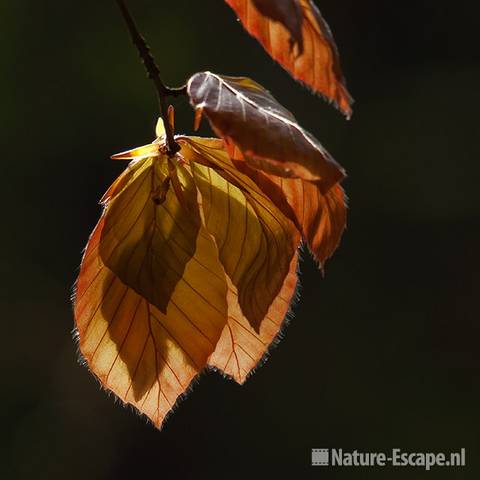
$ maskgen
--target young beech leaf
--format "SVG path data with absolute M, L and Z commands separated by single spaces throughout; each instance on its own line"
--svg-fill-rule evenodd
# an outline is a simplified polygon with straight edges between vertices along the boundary
M 299 233 L 295 226 L 272 202 L 251 179 L 240 174 L 223 148 L 222 142 L 217 140 L 209 145 L 201 139 L 186 139 L 179 141 L 184 145 L 184 156 L 192 161 L 191 166 L 194 180 L 201 195 L 206 228 L 214 238 L 218 247 L 219 256 L 226 273 L 238 291 L 239 304 L 243 313 L 257 332 L 271 304 L 281 288 L 300 239 Z
M 236 167 L 254 181 L 262 190 L 282 211 L 285 215 L 293 221 L 302 234 L 304 239 L 317 262 L 323 267 L 325 261 L 331 257 L 338 246 L 346 225 L 347 208 L 345 194 L 343 188 L 338 184 L 332 187 L 324 196 L 316 185 L 301 179 L 287 179 L 268 174 L 251 168 L 244 160 L 242 153 L 234 144 L 228 144 L 226 148 Z
M 274 97 L 261 86 L 248 78 L 220 76 L 207 71 L 192 76 L 188 82 L 187 89 L 192 105 L 195 109 L 201 109 L 209 120 L 215 132 L 229 143 L 233 143 L 238 146 L 246 162 L 252 167 L 280 177 L 297 178 L 316 183 L 323 194 L 345 177 L 344 171 L 312 135 L 299 126 L 293 115 L 276 101 Z
M 103 213 L 89 240 L 84 255 L 74 297 L 75 318 L 80 351 L 92 372 L 108 390 L 146 415 L 159 427 L 178 400 L 186 393 L 193 379 L 205 368 L 212 367 L 242 383 L 265 356 L 270 345 L 278 335 L 295 293 L 297 278 L 298 248 L 301 234 L 328 246 L 329 255 L 344 226 L 329 227 L 341 218 L 330 219 L 344 208 L 343 197 L 333 188 L 321 202 L 307 187 L 302 194 L 302 207 L 296 205 L 300 197 L 287 187 L 271 193 L 252 168 L 231 151 L 227 154 L 222 140 L 180 136 L 174 137 L 182 149 L 172 158 L 168 159 L 163 128 L 159 126 L 156 131 L 161 135 L 152 144 L 117 155 L 112 158 L 133 160 L 102 197 Z M 320 211 L 315 217 L 305 205 L 310 201 Z M 310 220 L 300 221 L 302 209 Z M 298 180 L 280 179 L 280 185 Z M 291 214 L 284 206 L 289 205 L 295 213 Z
M 214 351 L 208 360 L 209 366 L 233 378 L 236 382 L 243 384 L 248 377 L 262 362 L 268 354 L 270 345 L 278 341 L 286 318 L 290 311 L 290 305 L 296 298 L 298 256 L 297 252 L 292 259 L 288 273 L 279 292 L 264 319 L 258 332 L 252 328 L 240 309 L 238 299 L 238 292 L 227 277 L 229 288 L 227 294 L 227 301 L 229 306 L 227 322 Z
M 275 22 L 281 23 L 289 32 L 291 36 L 289 43 L 292 50 L 297 45 L 299 55 L 303 53 L 303 36 L 302 32 L 303 20 L 303 13 L 299 2 L 290 0 L 251 0 L 257 11 L 256 13 L 267 17 Z M 228 2 L 234 9 L 239 2 Z M 246 8 L 249 8 L 247 4 Z
M 182 185 L 184 206 L 179 200 L 173 189 L 169 189 L 165 180 L 170 179 L 166 155 L 157 158 L 151 157 L 142 161 L 123 189 L 110 199 L 105 214 L 104 223 L 105 227 L 102 231 L 99 252 L 106 266 L 119 277 L 122 282 L 165 313 L 172 293 L 183 276 L 187 264 L 194 255 L 201 222 L 196 190 L 190 173 L 183 166 L 177 166 L 177 174 Z
M 332 102 L 349 118 L 352 112 L 351 107 L 352 100 L 346 88 L 340 65 L 339 55 L 330 29 L 312 0 L 226 0 L 227 4 L 231 6 L 248 32 L 258 40 L 269 54 L 295 78 L 322 95 L 328 100 Z
M 222 267 L 218 259 L 216 246 L 213 240 L 203 227 L 199 231 L 196 251 L 172 293 L 166 315 L 127 285 L 106 266 L 99 251 L 102 233 L 105 228 L 105 216 L 102 216 L 90 239 L 85 252 L 76 289 L 75 315 L 80 351 L 93 374 L 99 379 L 103 386 L 114 393 L 124 402 L 132 405 L 149 417 L 156 426 L 160 427 L 180 396 L 185 393 L 194 377 L 204 369 L 220 338 L 228 317 L 228 287 Z

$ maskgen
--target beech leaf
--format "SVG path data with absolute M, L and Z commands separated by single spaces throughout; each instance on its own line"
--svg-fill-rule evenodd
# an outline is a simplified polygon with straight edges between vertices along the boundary
M 250 178 L 236 169 L 222 144 L 199 138 L 186 137 L 179 142 L 184 146 L 182 153 L 190 162 L 195 183 L 202 197 L 202 206 L 207 230 L 215 239 L 219 252 L 219 256 L 227 274 L 238 291 L 238 300 L 243 314 L 252 326 L 257 331 L 269 308 L 281 289 L 300 239 L 299 233 L 295 226 L 260 189 Z
M 254 6 L 259 13 L 265 17 L 267 17 L 275 22 L 279 22 L 287 28 L 291 36 L 290 41 L 290 49 L 293 49 L 297 45 L 299 54 L 303 54 L 303 37 L 302 33 L 303 19 L 303 14 L 299 2 L 290 0 L 278 0 L 274 1 L 270 0 L 252 0 Z M 227 1 L 235 10 L 234 5 L 238 6 L 238 2 L 231 2 Z
M 276 101 L 270 93 L 257 83 L 247 78 L 222 76 L 209 72 L 202 72 L 192 76 L 188 82 L 187 89 L 192 105 L 195 109 L 201 109 L 210 122 L 214 131 L 228 143 L 233 143 L 240 149 L 246 161 L 250 166 L 278 176 L 289 178 L 300 178 L 318 184 L 322 192 L 326 192 L 334 185 L 344 178 L 345 172 L 315 138 L 298 124 L 294 116 Z
M 191 176 L 183 167 L 177 167 L 178 174 L 181 178 L 183 199 L 188 198 L 188 205 L 182 205 L 174 191 L 168 187 L 170 178 L 166 155 L 157 158 L 147 158 L 139 161 L 131 178 L 123 188 L 109 199 L 106 212 L 99 251 L 103 261 L 125 284 L 133 289 L 164 313 L 177 283 L 183 276 L 186 265 L 194 255 L 201 221 L 197 200 L 197 192 Z
M 149 145 L 113 157 L 133 160 L 102 197 L 104 211 L 90 238 L 83 258 L 74 298 L 75 320 L 80 351 L 87 365 L 103 386 L 150 418 L 160 428 L 166 417 L 197 375 L 210 366 L 242 383 L 266 354 L 269 346 L 279 333 L 295 292 L 300 235 L 295 225 L 255 182 L 237 168 L 225 150 L 223 140 L 176 136 L 182 150 L 169 160 L 165 155 L 165 139 L 162 135 Z
M 229 307 L 227 324 L 224 328 L 214 351 L 208 361 L 209 366 L 219 370 L 241 384 L 247 379 L 269 354 L 269 346 L 279 341 L 282 332 L 289 315 L 292 302 L 296 299 L 298 256 L 297 251 L 291 261 L 288 273 L 279 292 L 260 325 L 259 329 L 255 330 L 242 312 L 238 302 L 238 293 L 235 287 L 227 280 L 229 286 L 227 297 Z
M 299 246 L 306 241 L 321 266 L 337 247 L 345 226 L 346 210 L 344 191 L 339 184 L 345 172 L 312 135 L 300 127 L 293 115 L 278 103 L 268 91 L 248 78 L 219 76 L 209 72 L 194 74 L 186 87 L 170 88 L 162 83 L 153 57 L 123 1 L 117 3 L 158 95 L 161 116 L 156 127 L 157 138 L 151 143 L 113 156 L 113 160 L 131 160 L 122 174 L 113 182 L 101 199 L 103 214 L 88 240 L 73 297 L 76 332 L 81 357 L 102 386 L 149 418 L 159 429 L 180 399 L 184 398 L 196 376 L 206 369 L 218 370 L 242 384 L 268 354 L 270 346 L 278 341 L 296 295 Z M 349 116 L 350 101 L 341 77 L 335 46 L 325 23 L 310 0 L 257 0 L 245 1 L 227 1 L 239 13 L 247 28 L 288 71 L 335 102 Z M 166 97 L 187 94 L 195 111 L 195 128 L 199 126 L 203 113 L 221 138 L 204 138 L 175 135 L 174 111 Z
M 349 118 L 352 112 L 351 108 L 352 100 L 346 88 L 344 79 L 341 69 L 338 51 L 329 27 L 312 0 L 226 0 L 227 4 L 234 10 L 247 31 L 259 41 L 268 53 L 296 79 L 300 81 L 333 103 Z
M 345 194 L 342 187 L 337 184 L 324 195 L 316 185 L 301 179 L 287 179 L 253 169 L 244 160 L 241 152 L 236 146 L 229 146 L 228 152 L 236 167 L 254 181 L 285 215 L 293 221 L 302 234 L 304 239 L 317 262 L 323 267 L 326 260 L 332 256 L 339 244 L 346 225 L 347 208 Z
M 228 313 L 226 279 L 217 255 L 214 241 L 204 228 L 200 229 L 195 254 L 185 267 L 183 275 L 172 294 L 165 314 L 127 285 L 105 265 L 99 250 L 105 226 L 105 214 L 96 227 L 90 239 L 84 256 L 76 289 L 74 310 L 80 351 L 93 374 L 99 379 L 103 386 L 114 393 L 125 403 L 130 404 L 149 417 L 156 426 L 160 427 L 180 396 L 185 393 L 195 376 L 205 368 L 225 327 Z

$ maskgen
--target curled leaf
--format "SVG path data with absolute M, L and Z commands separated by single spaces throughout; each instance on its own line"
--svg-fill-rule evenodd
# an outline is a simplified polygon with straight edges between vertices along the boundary
M 351 107 L 352 100 L 346 88 L 340 65 L 339 54 L 329 27 L 312 0 L 226 0 L 239 17 L 246 30 L 260 42 L 267 52 L 295 78 L 322 95 L 330 101 L 335 103 L 346 116 L 350 118 L 352 112 Z
M 202 109 L 216 132 L 229 143 L 237 145 L 247 163 L 252 167 L 280 177 L 298 178 L 317 183 L 324 193 L 346 176 L 344 171 L 314 137 L 298 125 L 293 115 L 276 101 L 272 95 L 260 85 L 247 78 L 222 76 L 208 72 L 201 72 L 191 77 L 188 83 L 187 89 L 192 105 L 195 109 Z

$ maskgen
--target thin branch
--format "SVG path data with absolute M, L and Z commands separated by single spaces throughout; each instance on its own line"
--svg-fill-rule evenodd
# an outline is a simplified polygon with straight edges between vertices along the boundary
M 168 107 L 167 96 L 178 97 L 176 96 L 186 95 L 186 86 L 178 88 L 169 88 L 161 81 L 159 69 L 155 61 L 145 40 L 139 32 L 137 27 L 128 9 L 124 0 L 115 0 L 127 25 L 132 40 L 138 51 L 147 72 L 149 78 L 153 81 L 157 95 L 160 109 L 160 114 L 164 124 L 167 142 L 168 155 L 172 156 L 180 150 L 180 147 L 174 138 L 174 133 L 168 118 Z

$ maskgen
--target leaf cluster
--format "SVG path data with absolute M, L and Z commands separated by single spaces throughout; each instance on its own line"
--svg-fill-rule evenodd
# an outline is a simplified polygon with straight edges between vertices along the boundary
M 119 1 L 134 41 L 157 88 L 162 113 L 153 143 L 112 156 L 116 160 L 131 160 L 127 168 L 102 197 L 103 213 L 87 244 L 75 293 L 75 317 L 80 350 L 87 364 L 102 385 L 149 417 L 158 427 L 201 370 L 211 367 L 243 383 L 263 358 L 280 331 L 296 292 L 299 245 L 304 241 L 321 267 L 338 246 L 346 224 L 346 201 L 340 182 L 346 173 L 316 139 L 266 89 L 249 78 L 225 76 L 206 71 L 194 74 L 183 89 L 169 89 L 161 83 L 158 69 L 123 2 Z M 343 82 L 338 54 L 329 28 L 311 0 L 227 0 L 246 28 L 291 75 L 332 102 L 348 117 L 351 113 L 351 100 Z M 173 108 L 165 109 L 167 96 L 187 95 L 195 112 L 196 126 L 205 115 L 218 138 L 204 138 L 175 135 Z

